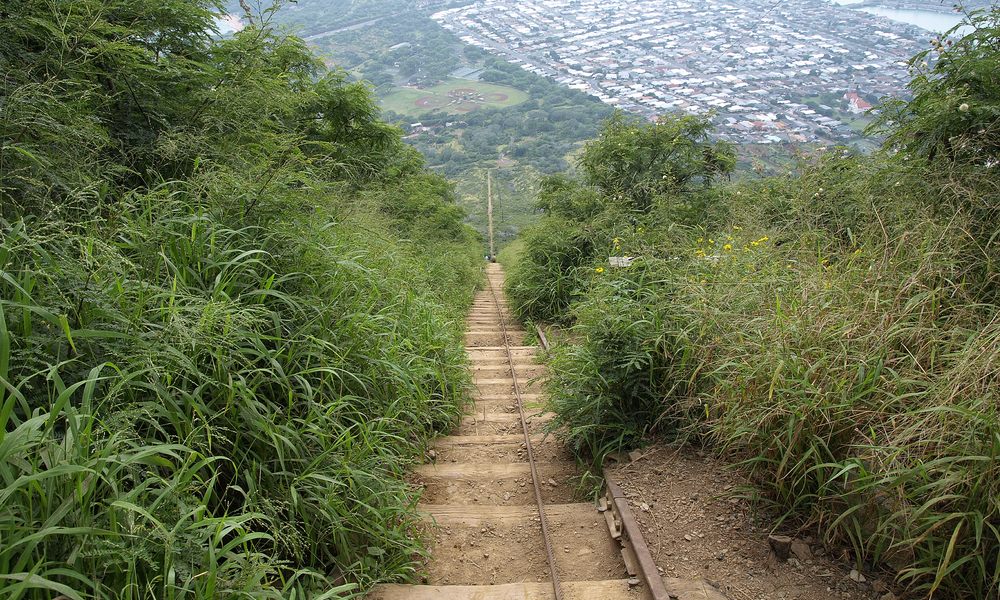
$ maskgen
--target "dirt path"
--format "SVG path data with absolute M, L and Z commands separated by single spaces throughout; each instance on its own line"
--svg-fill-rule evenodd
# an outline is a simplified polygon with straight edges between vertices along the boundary
M 896 600 L 889 580 L 879 574 L 852 572 L 845 548 L 825 547 L 820 540 L 804 535 L 794 537 L 787 562 L 778 560 L 770 550 L 767 533 L 772 529 L 771 516 L 763 503 L 756 505 L 740 497 L 744 481 L 716 457 L 687 448 L 654 445 L 631 454 L 639 460 L 623 455 L 621 465 L 609 471 L 626 493 L 655 560 L 669 586 L 671 578 L 700 578 L 716 587 L 733 600 L 766 599 L 838 600 L 870 598 Z
M 374 600 L 513 599 L 546 599 L 555 597 L 520 417 L 511 363 L 525 408 L 550 537 L 565 600 L 640 600 L 643 591 L 629 586 L 619 543 L 612 539 L 604 520 L 593 504 L 574 502 L 575 460 L 550 437 L 546 439 L 534 432 L 547 418 L 537 410 L 538 383 L 532 381 L 545 374 L 545 367 L 535 362 L 536 346 L 522 346 L 524 335 L 507 315 L 502 298 L 503 272 L 495 263 L 488 270 L 492 289 L 479 293 L 469 316 L 466 343 L 477 389 L 474 406 L 458 425 L 455 435 L 438 439 L 428 463 L 415 470 L 411 480 L 425 489 L 419 508 L 438 527 L 424 585 L 382 585 L 368 596 Z M 499 299 L 508 330 L 509 359 L 494 293 Z

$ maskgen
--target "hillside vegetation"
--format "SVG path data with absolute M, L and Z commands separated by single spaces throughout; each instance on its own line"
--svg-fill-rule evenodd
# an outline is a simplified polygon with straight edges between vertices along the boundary
M 14 0 L 0 10 L 0 598 L 326 598 L 350 595 L 376 581 L 411 577 L 426 540 L 412 509 L 416 499 L 401 475 L 436 429 L 450 427 L 470 387 L 461 344 L 461 320 L 480 278 L 481 240 L 452 201 L 452 184 L 424 170 L 423 157 L 402 142 L 400 130 L 381 121 L 369 88 L 325 67 L 299 39 L 267 25 L 266 14 L 228 40 L 211 37 L 215 4 L 209 0 Z
M 739 462 L 754 486 L 745 492 L 771 508 L 781 529 L 814 529 L 829 543 L 849 546 L 857 568 L 893 568 L 899 583 L 924 596 L 995 598 L 1000 588 L 1000 436 L 998 372 L 1000 361 L 1000 311 L 998 307 L 1000 132 L 1000 8 L 973 14 L 974 30 L 964 38 L 943 39 L 911 60 L 910 99 L 884 100 L 873 127 L 887 138 L 879 153 L 865 157 L 837 147 L 803 159 L 783 176 L 724 181 L 733 163 L 730 149 L 706 141 L 707 123 L 674 116 L 649 125 L 614 115 L 578 158 L 579 177 L 553 176 L 542 180 L 539 206 L 546 216 L 522 237 L 520 253 L 511 259 L 507 293 L 522 320 L 572 325 L 571 341 L 553 350 L 549 408 L 558 414 L 551 428 L 599 466 L 607 452 L 639 444 L 651 433 L 709 444 Z

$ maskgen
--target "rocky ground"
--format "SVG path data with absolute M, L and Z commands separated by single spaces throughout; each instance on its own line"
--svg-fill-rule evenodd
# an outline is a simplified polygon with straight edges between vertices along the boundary
M 827 546 L 814 536 L 778 531 L 788 534 L 786 539 L 768 540 L 773 524 L 767 512 L 747 498 L 745 481 L 716 457 L 692 449 L 653 445 L 611 462 L 610 474 L 627 495 L 655 560 L 665 578 L 702 579 L 733 600 L 767 599 L 772 600 L 860 600 L 865 599 L 894 600 L 903 590 L 893 588 L 891 579 L 880 573 L 860 573 L 848 562 L 849 552 L 844 548 Z M 771 545 L 788 555 L 786 560 L 780 560 Z

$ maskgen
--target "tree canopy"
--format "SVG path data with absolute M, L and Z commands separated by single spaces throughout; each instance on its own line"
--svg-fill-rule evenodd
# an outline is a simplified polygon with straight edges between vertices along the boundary
M 878 107 L 880 112 L 868 132 L 887 134 L 886 145 L 906 155 L 926 157 L 930 161 L 943 156 L 946 160 L 995 167 L 1000 159 L 1000 60 L 1000 7 L 993 5 L 991 9 L 970 11 L 965 27 L 972 27 L 969 33 L 959 36 L 960 24 L 931 42 L 931 47 L 915 55 L 908 63 L 913 78 L 907 87 L 913 96 L 908 100 L 897 98 L 885 98 Z
M 711 120 L 691 116 L 663 115 L 654 123 L 640 122 L 621 112 L 616 112 L 607 119 L 599 137 L 586 144 L 578 163 L 586 183 L 600 189 L 605 196 L 615 197 L 629 201 L 640 211 L 648 210 L 656 196 L 667 194 L 682 195 L 711 185 L 714 178 L 728 174 L 735 165 L 735 156 L 730 146 L 724 142 L 708 142 L 712 126 Z

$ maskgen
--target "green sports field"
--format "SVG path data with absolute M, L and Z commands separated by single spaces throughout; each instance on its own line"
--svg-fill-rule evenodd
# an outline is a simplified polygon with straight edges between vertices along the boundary
M 384 109 L 415 117 L 428 111 L 440 111 L 457 115 L 466 114 L 480 107 L 493 106 L 513 106 L 526 100 L 530 94 L 510 87 L 449 77 L 444 83 L 421 90 L 409 88 L 397 88 L 381 98 L 381 104 Z

